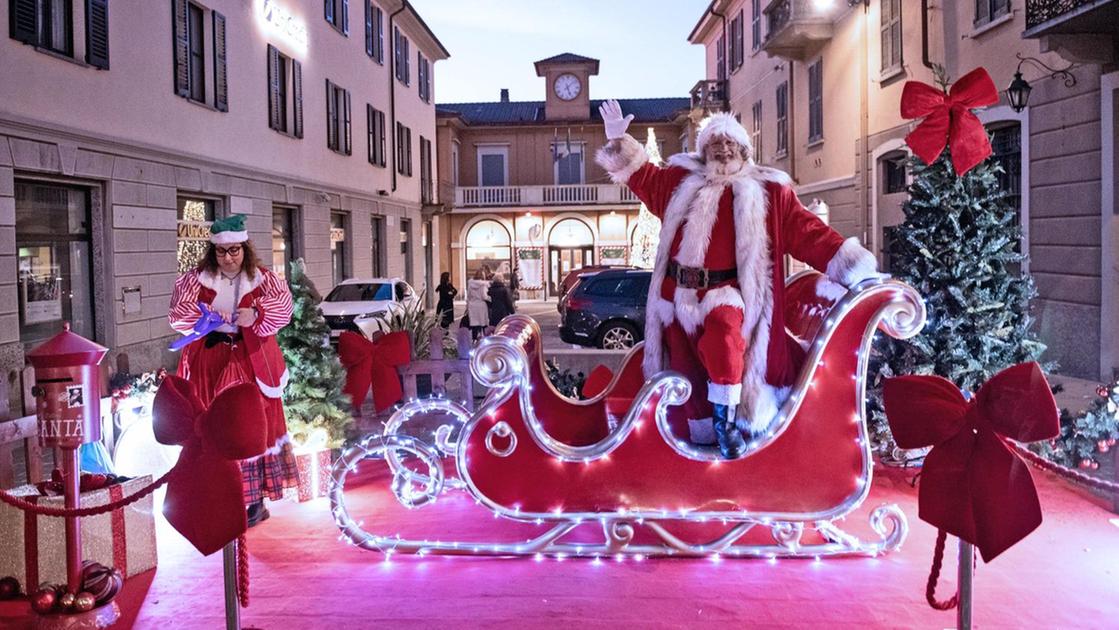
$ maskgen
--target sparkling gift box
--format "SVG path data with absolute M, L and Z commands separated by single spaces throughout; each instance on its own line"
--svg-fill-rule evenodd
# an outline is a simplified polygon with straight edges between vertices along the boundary
M 21 580 L 26 588 L 33 589 L 42 582 L 66 583 L 65 518 L 36 515 L 5 504 L 0 504 L 0 576 L 14 576 Z M 155 568 L 157 564 L 152 495 L 112 512 L 81 518 L 82 559 L 96 561 L 102 564 L 120 569 L 125 578 Z M 100 506 L 131 495 L 153 482 L 151 476 L 142 476 L 128 481 L 81 493 L 80 506 L 84 508 Z M 58 508 L 64 508 L 64 496 L 41 496 L 36 486 L 26 485 L 11 489 L 10 493 L 40 505 Z
M 285 492 L 286 498 L 297 497 L 301 503 L 315 498 L 327 496 L 330 484 L 332 457 L 332 452 L 329 448 L 310 452 L 296 452 L 295 457 L 299 479 L 298 488 L 290 488 Z

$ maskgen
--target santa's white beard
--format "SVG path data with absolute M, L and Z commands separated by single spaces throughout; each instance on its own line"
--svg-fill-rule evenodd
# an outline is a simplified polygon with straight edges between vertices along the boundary
M 708 167 L 708 176 L 723 177 L 736 174 L 741 170 L 745 163 L 741 158 L 733 157 L 725 161 L 721 161 L 713 159 L 707 161 Z

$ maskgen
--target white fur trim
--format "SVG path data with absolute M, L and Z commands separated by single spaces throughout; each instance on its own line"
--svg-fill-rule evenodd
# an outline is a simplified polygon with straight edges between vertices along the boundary
M 688 419 L 689 441 L 694 444 L 703 445 L 717 444 L 717 437 L 714 431 L 712 417 L 698 419 Z
M 268 455 L 276 455 L 280 453 L 284 445 L 291 442 L 289 434 L 285 433 L 282 437 L 278 438 L 275 443 L 260 455 L 241 461 L 248 462 L 255 461 L 261 457 Z
M 247 231 L 223 231 L 211 235 L 210 241 L 217 245 L 226 245 L 245 242 L 249 239 Z
M 737 406 L 741 399 L 742 387 L 742 383 L 730 384 L 720 384 L 708 382 L 708 401 L 712 403 L 723 405 L 732 405 Z
M 681 287 L 676 288 L 674 294 L 674 316 L 688 335 L 695 334 L 710 312 L 720 306 L 731 306 L 745 311 L 742 295 L 736 288 L 729 286 L 721 286 L 707 292 L 702 300 L 697 302 L 698 290 Z
M 697 154 L 702 155 L 706 145 L 714 136 L 727 136 L 747 149 L 747 155 L 753 157 L 753 146 L 748 132 L 736 119 L 732 114 L 725 112 L 719 112 L 711 115 L 700 122 L 696 143 Z
M 756 435 L 762 433 L 768 429 L 790 394 L 791 387 L 775 387 L 768 385 L 764 385 L 758 390 L 753 415 L 746 417 L 741 415 L 737 418 L 736 425 L 742 430 Z
M 815 292 L 818 297 L 831 302 L 835 302 L 844 297 L 848 290 L 842 285 L 822 277 L 819 277 L 815 287 Z
M 284 372 L 281 376 L 279 386 L 271 386 L 256 378 L 257 385 L 265 396 L 271 398 L 281 398 L 288 382 L 289 378 L 289 372 L 286 367 Z
M 612 143 L 608 143 L 597 151 L 595 157 L 596 161 L 609 175 L 612 181 L 617 184 L 625 184 L 632 175 L 648 161 L 648 156 L 643 146 L 627 133 L 622 137 L 616 149 L 611 150 Z
M 720 201 L 726 189 L 725 183 L 720 182 L 708 183 L 698 190 L 689 208 L 687 219 L 683 227 L 683 232 L 680 248 L 674 259 L 679 263 L 689 267 L 704 267 L 704 262 L 716 221 L 718 217 Z
M 856 236 L 845 240 L 842 245 L 827 265 L 826 274 L 829 279 L 846 287 L 850 287 L 865 279 L 880 276 L 877 272 L 877 262 L 873 254 L 861 246 Z

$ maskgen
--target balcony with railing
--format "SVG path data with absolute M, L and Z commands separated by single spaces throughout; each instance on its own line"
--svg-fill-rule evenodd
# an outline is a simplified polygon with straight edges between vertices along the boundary
M 833 34 L 833 22 L 839 10 L 837 2 L 832 5 L 824 5 L 814 0 L 772 0 L 764 10 L 766 21 L 766 36 L 762 46 L 765 51 L 773 56 L 802 61 L 812 55 L 818 47 L 831 38 Z
M 690 91 L 691 101 L 690 107 L 692 111 L 704 114 L 721 111 L 726 111 L 727 107 L 726 81 L 705 79 L 698 82 Z
M 1119 0 L 1026 0 L 1026 26 L 1025 37 L 1037 37 L 1051 35 L 1109 35 L 1113 37 L 1119 36 Z
M 455 208 L 463 208 L 494 207 L 598 205 L 639 203 L 637 198 L 627 186 L 612 184 L 573 184 L 568 185 L 490 186 L 468 187 L 456 187 L 455 192 Z

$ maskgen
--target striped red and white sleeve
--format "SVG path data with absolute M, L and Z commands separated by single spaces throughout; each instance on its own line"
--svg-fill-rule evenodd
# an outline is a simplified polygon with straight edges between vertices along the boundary
M 179 277 L 175 283 L 171 299 L 169 313 L 169 323 L 174 330 L 184 334 L 192 332 L 194 326 L 201 317 L 201 313 L 198 306 L 198 298 L 201 285 L 199 281 L 197 272 L 191 271 Z
M 253 305 L 258 312 L 258 316 L 251 328 L 260 338 L 274 335 L 290 322 L 293 309 L 292 295 L 285 281 L 270 270 L 261 268 L 262 280 L 260 287 L 260 296 Z

